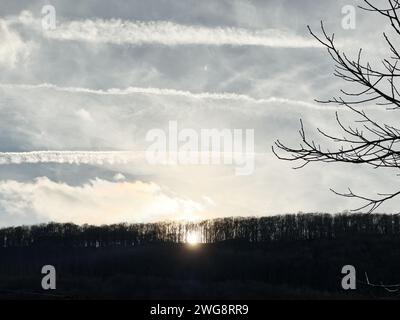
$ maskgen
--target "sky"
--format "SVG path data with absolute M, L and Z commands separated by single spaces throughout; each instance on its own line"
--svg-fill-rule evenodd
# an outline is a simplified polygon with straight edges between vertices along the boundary
M 314 102 L 314 98 L 330 98 L 338 93 L 343 84 L 332 76 L 334 66 L 327 53 L 307 32 L 307 24 L 317 32 L 322 19 L 328 32 L 335 32 L 340 48 L 352 55 L 361 47 L 373 62 L 386 53 L 381 34 L 386 28 L 383 18 L 355 9 L 355 29 L 343 28 L 344 5 L 356 6 L 358 1 L 270 0 L 217 0 L 79 1 L 28 1 L 0 0 L 0 226 L 42 223 L 50 221 L 99 224 L 169 220 L 193 220 L 232 216 L 259 216 L 303 212 L 341 212 L 359 206 L 357 201 L 336 196 L 329 189 L 344 191 L 349 187 L 356 192 L 371 195 L 396 189 L 398 177 L 392 172 L 371 170 L 356 166 L 312 164 L 301 170 L 292 170 L 294 164 L 280 161 L 270 151 L 276 138 L 295 146 L 298 142 L 299 118 L 303 119 L 306 128 L 312 136 L 318 127 L 336 133 L 334 114 L 338 109 L 346 118 L 346 111 Z M 200 133 L 202 129 L 254 130 L 254 169 L 250 174 L 238 175 L 233 164 L 174 164 L 150 163 L 145 155 L 150 143 L 145 137 L 153 130 L 167 132 L 172 121 L 178 128 Z M 55 26 L 49 24 L 49 11 L 42 11 L 47 4 L 55 10 Z M 386 212 L 397 211 L 395 200 L 380 208 Z M 374 110 L 379 116 L 388 114 L 386 110 Z M 396 119 L 396 113 L 392 112 L 391 119 Z

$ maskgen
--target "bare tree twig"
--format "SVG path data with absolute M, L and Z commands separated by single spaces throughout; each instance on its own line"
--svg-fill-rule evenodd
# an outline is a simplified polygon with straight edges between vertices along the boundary
M 381 168 L 400 169 L 400 128 L 395 127 L 375 120 L 362 109 L 363 105 L 372 103 L 380 107 L 385 108 L 387 112 L 400 109 L 400 94 L 397 88 L 397 80 L 400 75 L 398 64 L 400 60 L 400 54 L 396 47 L 387 34 L 382 34 L 390 52 L 390 56 L 382 59 L 381 64 L 382 68 L 373 67 L 370 62 L 363 62 L 362 48 L 353 60 L 337 48 L 334 34 L 329 35 L 326 31 L 323 23 L 321 21 L 321 35 L 317 35 L 308 25 L 309 33 L 320 43 L 324 46 L 335 64 L 334 76 L 360 89 L 356 93 L 341 89 L 341 95 L 327 100 L 315 100 L 323 104 L 334 104 L 344 107 L 358 118 L 352 125 L 346 125 L 336 112 L 336 121 L 339 129 L 343 132 L 343 136 L 332 135 L 319 128 L 317 130 L 320 136 L 336 146 L 335 151 L 323 147 L 314 140 L 307 137 L 302 119 L 300 122 L 300 128 L 299 133 L 301 141 L 298 147 L 289 147 L 278 139 L 272 148 L 273 153 L 281 160 L 300 162 L 294 169 L 300 169 L 312 162 L 337 163 L 345 163 L 371 166 L 376 169 Z M 399 0 L 387 0 L 388 4 L 387 8 L 378 8 L 368 0 L 363 0 L 366 6 L 361 8 L 367 11 L 377 13 L 388 19 L 390 24 L 396 35 L 400 36 L 400 20 L 398 14 L 400 6 Z M 387 201 L 400 195 L 400 190 L 387 194 L 377 194 L 376 198 L 366 197 L 353 192 L 349 189 L 346 193 L 331 190 L 336 194 L 346 197 L 362 200 L 365 204 L 353 211 L 367 209 L 369 213 L 374 211 Z

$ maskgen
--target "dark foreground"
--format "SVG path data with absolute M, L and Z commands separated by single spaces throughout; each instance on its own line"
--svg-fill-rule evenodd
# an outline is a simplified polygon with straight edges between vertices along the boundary
M 400 282 L 400 241 L 379 236 L 349 240 L 313 240 L 281 241 L 269 243 L 242 243 L 238 241 L 227 241 L 219 243 L 190 246 L 186 244 L 149 244 L 132 247 L 108 247 L 90 248 L 61 246 L 5 248 L 0 248 L 0 298 L 5 299 L 9 298 L 36 299 L 61 298 L 84 299 L 88 298 L 169 299 L 282 299 L 395 298 L 399 295 L 382 288 L 365 284 L 367 274 L 371 283 L 395 284 Z M 41 289 L 42 265 L 54 265 L 57 272 L 57 289 L 45 291 Z M 341 288 L 342 266 L 351 264 L 357 269 L 357 289 L 345 291 Z
M 345 214 L 341 215 L 313 214 L 299 214 L 256 218 L 230 218 L 211 220 L 188 224 L 177 223 L 127 224 L 100 226 L 65 224 L 48 224 L 0 229 L 0 298 L 32 298 L 45 299 L 52 298 L 93 299 L 97 298 L 118 299 L 282 299 L 376 299 L 385 298 L 396 299 L 400 294 L 400 267 L 400 215 Z M 53 265 L 56 270 L 56 290 L 43 290 L 41 269 L 45 265 Z M 344 290 L 342 286 L 342 268 L 347 265 L 355 266 L 356 290 Z M 194 232 L 202 243 L 192 247 L 185 242 Z

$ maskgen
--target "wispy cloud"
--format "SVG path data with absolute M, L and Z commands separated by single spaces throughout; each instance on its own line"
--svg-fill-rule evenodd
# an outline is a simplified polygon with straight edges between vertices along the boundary
M 46 37 L 59 40 L 69 40 L 119 44 L 160 44 L 168 46 L 183 45 L 212 45 L 255 46 L 278 47 L 294 48 L 313 47 L 317 46 L 316 42 L 290 33 L 279 30 L 252 30 L 240 28 L 224 27 L 213 28 L 198 26 L 183 25 L 165 21 L 140 22 L 136 22 L 116 20 L 103 20 L 98 19 L 92 20 L 64 22 L 58 25 L 56 29 L 44 33 Z
M 130 162 L 144 157 L 144 152 L 124 151 L 32 151 L 30 152 L 4 152 L 0 153 L 0 165 L 9 164 L 34 163 L 51 163 L 88 164 L 96 165 L 103 164 L 121 164 Z
M 43 163 L 76 164 L 102 165 L 109 164 L 125 164 L 137 161 L 145 161 L 146 151 L 141 151 L 139 150 L 133 151 L 69 151 L 48 150 L 44 151 L 12 152 L 0 152 L 0 165 L 30 163 L 28 164 Z M 174 154 L 178 156 L 181 154 L 185 156 L 189 155 L 198 158 L 203 156 L 218 160 L 226 156 L 232 156 L 232 152 L 224 152 L 192 151 L 188 153 L 188 151 L 168 151 L 167 156 Z M 266 153 L 264 152 L 241 152 L 240 155 L 246 156 L 265 157 Z M 160 162 L 160 164 L 168 164 L 167 160 L 164 162 Z
M 243 94 L 224 92 L 218 93 L 206 92 L 194 93 L 189 91 L 161 88 L 152 88 L 130 87 L 124 89 L 116 88 L 111 88 L 106 90 L 77 87 L 62 87 L 52 84 L 45 83 L 41 84 L 10 84 L 0 83 L 0 88 L 7 89 L 23 89 L 27 90 L 42 89 L 47 89 L 64 92 L 100 95 L 130 95 L 139 94 L 165 96 L 174 96 L 192 99 L 227 100 L 243 102 L 247 102 L 255 104 L 278 104 L 293 105 L 307 108 L 327 110 L 332 108 L 326 105 L 322 106 L 315 103 L 278 97 L 258 98 Z
M 176 23 L 169 21 L 135 21 L 115 19 L 106 20 L 100 19 L 87 19 L 80 21 L 59 21 L 55 29 L 51 30 L 42 30 L 45 37 L 52 39 L 64 41 L 82 41 L 96 43 L 127 44 L 137 45 L 150 44 L 158 44 L 167 46 L 186 45 L 200 45 L 221 46 L 225 45 L 236 46 L 258 46 L 288 48 L 297 48 L 320 47 L 318 43 L 312 39 L 301 36 L 285 30 L 273 29 L 249 29 L 225 26 L 215 27 L 209 27 L 197 25 L 185 25 Z M 9 21 L 15 23 L 22 23 L 26 25 L 30 25 L 40 29 L 40 19 L 34 18 L 31 12 L 25 11 L 18 17 L 8 17 Z
M 32 51 L 34 47 L 33 43 L 29 41 L 24 41 L 19 34 L 11 29 L 4 21 L 0 19 L 0 65 L 4 67 L 15 68 L 17 64 L 23 62 L 28 58 Z

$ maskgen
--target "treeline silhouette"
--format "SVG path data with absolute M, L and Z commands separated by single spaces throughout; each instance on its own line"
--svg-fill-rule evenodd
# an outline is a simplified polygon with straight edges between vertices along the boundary
M 21 247 L 47 245 L 52 246 L 56 245 L 86 247 L 124 247 L 135 246 L 150 243 L 184 243 L 190 233 L 196 232 L 201 243 L 213 243 L 227 241 L 231 241 L 251 243 L 259 243 L 275 241 L 289 241 L 327 239 L 341 239 L 351 237 L 383 236 L 387 238 L 400 238 L 400 215 L 373 214 L 317 214 L 302 214 L 244 218 L 240 217 L 207 220 L 196 223 L 170 222 L 131 224 L 123 223 L 119 224 L 96 226 L 86 224 L 81 226 L 70 223 L 52 223 L 29 226 L 21 226 L 4 228 L 0 229 L 0 247 Z
M 333 215 L 316 213 L 250 218 L 230 218 L 207 220 L 196 223 L 171 222 L 140 224 L 120 224 L 99 226 L 51 223 L 31 226 L 12 227 L 0 229 L 0 298 L 42 297 L 42 266 L 50 264 L 57 269 L 57 296 L 76 298 L 189 299 L 206 298 L 210 299 L 315 298 L 364 298 L 383 297 L 394 298 L 399 296 L 380 287 L 368 285 L 366 274 L 371 283 L 396 284 L 400 282 L 400 215 L 337 214 Z M 344 265 L 353 265 L 357 272 L 357 290 L 343 290 L 341 284 L 343 276 L 341 270 Z M 196 232 L 203 245 L 189 247 L 185 242 L 191 232 Z

